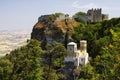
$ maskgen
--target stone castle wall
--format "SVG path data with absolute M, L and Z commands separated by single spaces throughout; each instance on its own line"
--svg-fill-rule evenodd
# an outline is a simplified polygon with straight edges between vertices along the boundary
M 99 9 L 91 9 L 87 11 L 87 16 L 91 23 L 92 22 L 97 22 L 102 21 L 102 9 L 101 8 Z
M 102 14 L 102 9 L 101 8 L 99 9 L 90 9 L 88 10 L 86 15 L 75 15 L 74 14 L 73 19 L 79 18 L 77 19 L 82 19 L 83 21 L 87 23 L 88 22 L 100 22 L 106 20 L 108 20 L 108 15 L 104 14 Z M 103 17 L 103 15 L 104 15 L 104 16 Z
M 58 16 L 57 17 L 53 14 L 55 18 L 56 21 L 62 21 L 60 20 L 70 19 L 69 16 L 64 15 L 66 14 L 61 14 Z M 46 20 L 51 16 L 53 15 L 51 14 L 47 15 L 43 15 L 38 18 L 38 21 L 42 21 Z

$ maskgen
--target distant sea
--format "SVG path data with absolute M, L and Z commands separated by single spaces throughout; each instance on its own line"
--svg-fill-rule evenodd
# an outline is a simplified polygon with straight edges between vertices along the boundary
M 27 39 L 30 39 L 30 35 L 31 31 L 21 30 L 0 30 L 0 57 L 4 56 L 5 55 L 10 53 L 10 51 L 11 51 L 22 46 L 26 44 Z

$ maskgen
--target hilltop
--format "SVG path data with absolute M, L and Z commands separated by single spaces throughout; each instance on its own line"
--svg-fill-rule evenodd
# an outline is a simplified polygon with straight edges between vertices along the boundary
M 120 18 L 113 18 L 109 20 L 98 21 L 92 22 L 86 22 L 80 19 L 73 19 L 68 16 L 68 14 L 58 13 L 57 14 L 43 15 L 42 16 L 38 18 L 38 21 L 33 28 L 31 35 L 31 40 L 28 40 L 26 45 L 23 46 L 10 52 L 11 53 L 1 58 L 0 59 L 0 79 L 5 80 L 75 80 L 73 79 L 80 80 L 119 80 L 120 78 L 120 58 L 119 60 L 120 54 Z M 72 41 L 78 44 L 78 49 L 80 48 L 79 43 L 80 45 L 80 40 L 87 40 L 87 53 L 88 51 L 90 57 L 89 59 L 89 63 L 76 69 L 74 68 L 76 67 L 73 62 L 67 63 L 64 62 L 64 59 L 67 53 L 66 46 L 66 44 Z M 82 13 L 82 15 L 87 15 L 83 13 Z
M 36 39 L 42 42 L 42 46 L 44 49 L 47 43 L 51 43 L 55 41 L 59 42 L 64 43 L 71 41 L 75 41 L 73 39 L 73 35 L 74 29 L 75 27 L 81 25 L 79 24 L 83 24 L 87 25 L 89 23 L 100 22 L 108 20 L 108 16 L 107 14 L 103 14 L 102 11 L 101 7 L 100 9 L 91 9 L 86 12 L 88 13 L 83 12 L 79 12 L 75 13 L 76 14 L 71 17 L 69 17 L 69 14 L 59 13 L 52 14 L 46 15 L 42 15 L 38 18 L 38 22 L 34 25 L 31 35 L 31 39 Z
M 31 38 L 34 39 L 40 40 L 43 44 L 42 45 L 44 48 L 45 44 L 55 42 L 53 41 L 57 41 L 63 43 L 64 43 L 67 38 L 67 37 L 64 36 L 67 34 L 69 28 L 69 33 L 70 33 L 69 35 L 71 35 L 71 34 L 72 33 L 75 26 L 79 25 L 80 24 L 76 21 L 72 19 L 70 19 L 68 15 L 61 13 L 55 13 L 57 14 L 45 15 L 44 15 L 38 18 L 38 21 L 33 28 L 31 35 Z M 72 40 L 71 36 L 69 36 L 69 39 L 67 40 Z

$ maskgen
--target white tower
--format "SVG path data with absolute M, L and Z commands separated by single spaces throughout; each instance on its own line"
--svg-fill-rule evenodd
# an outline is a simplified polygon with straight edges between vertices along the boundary
M 74 62 L 74 65 L 78 67 L 80 66 L 78 65 L 84 65 L 88 63 L 88 56 L 89 56 L 87 52 L 87 41 L 85 40 L 81 40 L 80 43 L 80 50 L 77 50 L 77 44 L 73 42 L 68 43 L 67 46 L 67 55 L 64 59 L 65 62 Z
M 74 54 L 75 51 L 77 51 L 77 44 L 73 42 L 69 42 L 71 43 L 67 44 L 67 52 L 70 54 Z
M 76 56 L 75 52 L 77 51 L 77 44 L 73 42 L 71 42 L 67 44 L 67 56 L 65 58 L 66 63 L 67 62 L 72 61 L 73 62 Z

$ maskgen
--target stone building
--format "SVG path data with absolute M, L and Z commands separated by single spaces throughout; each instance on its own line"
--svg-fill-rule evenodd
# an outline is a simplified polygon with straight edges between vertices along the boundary
M 59 21 L 67 19 L 70 19 L 68 14 L 58 13 L 58 15 L 56 16 L 57 13 L 55 14 L 42 15 L 38 18 L 38 21 L 42 21 L 47 20 L 50 16 L 54 17 L 54 20 Z
M 71 19 L 69 17 L 69 15 L 65 14 L 60 14 L 57 18 L 56 16 L 56 20 L 59 21 L 67 19 Z
M 102 9 L 101 8 L 99 9 L 91 9 L 87 11 L 87 16 L 90 22 L 98 22 L 102 21 Z
M 74 65 L 78 67 L 81 65 L 86 65 L 88 63 L 88 59 L 89 55 L 87 52 L 87 41 L 85 40 L 81 40 L 80 43 L 80 50 L 77 50 L 77 44 L 73 42 L 68 43 L 67 46 L 67 55 L 64 59 L 65 62 L 74 62 Z
M 87 15 L 75 15 L 74 14 L 73 19 L 77 19 L 75 18 L 83 20 L 85 23 L 90 22 L 100 22 L 106 20 L 108 20 L 108 15 L 106 14 L 102 14 L 102 9 L 101 8 L 99 9 L 89 9 L 86 14 Z

